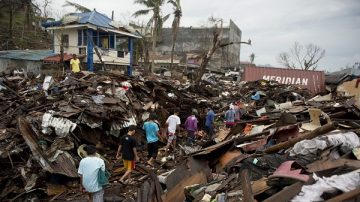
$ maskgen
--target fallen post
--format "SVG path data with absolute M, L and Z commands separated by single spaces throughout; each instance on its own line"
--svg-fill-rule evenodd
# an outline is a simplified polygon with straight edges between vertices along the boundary
M 288 148 L 296 144 L 296 143 L 306 139 L 312 139 L 318 136 L 323 135 L 332 131 L 336 129 L 338 125 L 338 123 L 337 122 L 333 122 L 325 125 L 305 134 L 290 140 L 289 141 L 277 144 L 269 148 L 264 151 L 266 153 L 273 153 L 279 151 L 279 150 Z

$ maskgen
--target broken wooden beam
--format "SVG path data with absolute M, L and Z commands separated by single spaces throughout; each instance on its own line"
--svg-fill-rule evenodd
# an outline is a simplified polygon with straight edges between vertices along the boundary
M 243 201 L 246 202 L 253 202 L 255 201 L 253 196 L 251 184 L 249 177 L 249 174 L 247 169 L 245 169 L 241 171 L 241 175 L 240 176 L 241 180 L 241 184 L 243 192 Z
M 285 187 L 280 191 L 263 201 L 266 202 L 275 202 L 273 201 L 280 202 L 287 202 L 289 201 L 299 193 L 300 193 L 301 190 L 303 185 L 308 185 L 314 183 L 314 179 L 313 178 L 309 178 L 311 179 L 307 182 L 306 183 L 302 182 L 297 182 L 289 186 Z
M 338 123 L 337 122 L 333 122 L 325 125 L 307 133 L 297 137 L 285 142 L 277 144 L 269 148 L 264 151 L 266 153 L 274 153 L 282 149 L 285 149 L 290 147 L 296 144 L 296 143 L 306 139 L 312 139 L 318 136 L 323 135 L 332 131 L 336 129 L 338 125 Z
M 360 162 L 359 160 L 343 159 L 335 159 L 337 160 L 318 161 L 315 162 L 311 164 L 307 165 L 307 171 L 313 173 L 311 172 L 315 172 L 322 171 L 332 169 L 345 166 L 357 169 L 360 169 Z
M 349 192 L 344 193 L 328 200 L 325 202 L 332 202 L 345 201 L 349 201 L 349 199 L 355 199 L 350 201 L 360 201 L 360 188 L 358 188 Z

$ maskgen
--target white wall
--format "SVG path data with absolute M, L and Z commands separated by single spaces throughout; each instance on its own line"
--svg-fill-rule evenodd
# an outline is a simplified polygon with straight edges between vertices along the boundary
M 64 48 L 64 52 L 66 53 L 73 54 L 79 54 L 79 48 L 86 48 L 86 46 L 77 46 L 78 42 L 78 33 L 76 28 L 68 28 L 70 29 L 62 30 L 54 30 L 55 37 L 54 41 L 55 45 L 55 53 L 60 53 L 60 40 L 61 34 L 68 34 L 69 36 L 69 46 L 68 48 Z M 124 65 L 129 65 L 130 61 L 130 54 L 125 55 L 125 56 L 126 57 L 122 58 L 117 57 L 117 51 L 115 50 L 103 51 L 99 48 L 98 50 L 102 56 L 102 60 L 107 64 Z M 94 63 L 100 63 L 100 61 L 97 55 L 96 54 L 95 50 L 93 50 Z M 83 62 L 86 62 L 86 58 L 84 58 Z

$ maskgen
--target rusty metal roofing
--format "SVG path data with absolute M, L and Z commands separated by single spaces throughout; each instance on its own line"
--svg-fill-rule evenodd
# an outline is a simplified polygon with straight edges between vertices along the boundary
M 7 51 L 0 51 L 0 58 L 6 59 L 23 60 L 36 61 L 40 61 L 47 57 L 51 56 L 56 55 L 52 50 L 9 50 Z

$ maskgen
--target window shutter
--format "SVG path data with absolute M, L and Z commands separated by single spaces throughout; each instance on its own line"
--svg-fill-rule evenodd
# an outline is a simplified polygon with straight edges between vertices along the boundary
M 115 35 L 112 33 L 110 33 L 110 49 L 114 49 L 115 47 Z
M 82 30 L 78 30 L 78 46 L 81 46 L 82 44 Z
M 86 46 L 87 44 L 87 37 L 88 39 L 87 34 L 87 30 L 85 29 L 81 31 L 83 31 L 84 40 L 83 38 L 83 45 Z

